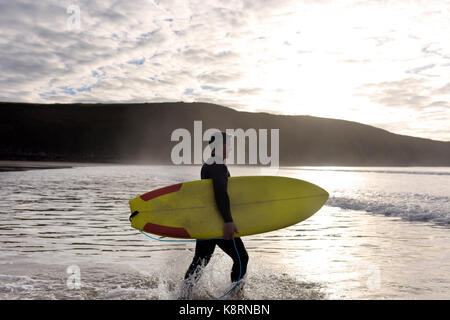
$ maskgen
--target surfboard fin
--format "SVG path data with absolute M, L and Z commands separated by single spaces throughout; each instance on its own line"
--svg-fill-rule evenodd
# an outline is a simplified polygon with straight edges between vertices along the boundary
M 131 221 L 133 217 L 140 213 L 139 211 L 135 211 L 130 215 L 129 220 L 130 221 Z

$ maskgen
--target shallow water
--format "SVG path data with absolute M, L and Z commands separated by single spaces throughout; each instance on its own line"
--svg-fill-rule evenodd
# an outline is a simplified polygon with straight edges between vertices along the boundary
M 306 221 L 282 230 L 243 238 L 250 256 L 245 295 L 245 299 L 449 299 L 450 293 L 450 168 L 395 168 L 291 167 L 281 169 L 274 174 L 302 179 L 315 183 L 329 191 L 330 199 L 322 209 Z M 181 281 L 193 255 L 194 243 L 164 243 L 151 240 L 130 227 L 128 200 L 147 191 L 170 184 L 199 179 L 200 167 L 146 166 L 107 166 L 0 173 L 0 299 L 175 299 L 179 293 Z M 193 298 L 212 299 L 221 295 L 230 288 L 229 275 L 231 260 L 219 248 L 205 270 Z M 231 176 L 265 174 L 260 169 L 229 166 Z M 78 275 L 72 271 L 79 271 L 80 288 L 76 287 Z

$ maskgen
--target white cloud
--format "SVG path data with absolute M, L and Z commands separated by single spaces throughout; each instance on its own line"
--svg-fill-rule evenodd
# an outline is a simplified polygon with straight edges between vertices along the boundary
M 82 0 L 48 1 L 0 0 L 0 100 L 36 102 L 128 102 L 163 101 L 210 101 L 243 110 L 291 114 L 303 114 L 352 120 L 375 125 L 395 132 L 438 139 L 450 140 L 449 123 L 450 44 L 447 40 L 450 29 L 450 1 L 395 0 L 377 1 L 325 1 L 235 0 L 199 1 L 169 0 L 99 1 Z M 67 23 L 70 16 L 66 9 L 73 4 L 80 8 L 80 30 L 68 30 Z

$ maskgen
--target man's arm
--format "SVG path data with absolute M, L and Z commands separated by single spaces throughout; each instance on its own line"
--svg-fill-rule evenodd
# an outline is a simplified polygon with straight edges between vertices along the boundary
M 213 181 L 213 185 L 216 203 L 225 223 L 233 222 L 230 210 L 230 202 L 229 197 L 227 191 L 227 187 L 228 181 L 227 177 L 222 174 L 212 174 L 211 177 Z
M 229 240 L 233 239 L 235 233 L 239 233 L 239 232 L 234 222 L 233 222 L 230 210 L 230 203 L 227 191 L 227 180 L 228 180 L 226 176 L 220 176 L 213 179 L 214 190 L 216 202 L 220 212 L 224 220 L 223 233 L 223 237 L 225 240 Z
M 223 237 L 225 240 L 229 240 L 233 239 L 235 233 L 238 233 L 238 229 L 233 221 L 230 210 L 230 202 L 229 197 L 227 191 L 228 180 L 227 171 L 222 169 L 224 167 L 214 167 L 210 174 L 213 181 L 214 192 L 217 206 L 224 220 L 223 233 Z
M 213 186 L 216 203 L 220 213 L 223 218 L 224 222 L 223 233 L 223 238 L 226 240 L 231 240 L 238 231 L 236 226 L 233 221 L 230 210 L 230 202 L 229 197 L 227 191 L 228 179 L 227 172 L 224 171 L 222 167 L 219 167 L 215 165 L 203 165 L 201 172 L 201 178 L 206 179 L 211 178 L 213 182 Z

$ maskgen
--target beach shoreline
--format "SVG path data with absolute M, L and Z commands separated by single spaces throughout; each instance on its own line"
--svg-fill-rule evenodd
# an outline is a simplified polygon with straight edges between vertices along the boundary
M 19 171 L 39 170 L 46 169 L 65 169 L 77 167 L 107 166 L 114 165 L 118 165 L 115 163 L 93 163 L 73 162 L 51 161 L 29 161 L 7 160 L 0 160 L 0 172 Z

